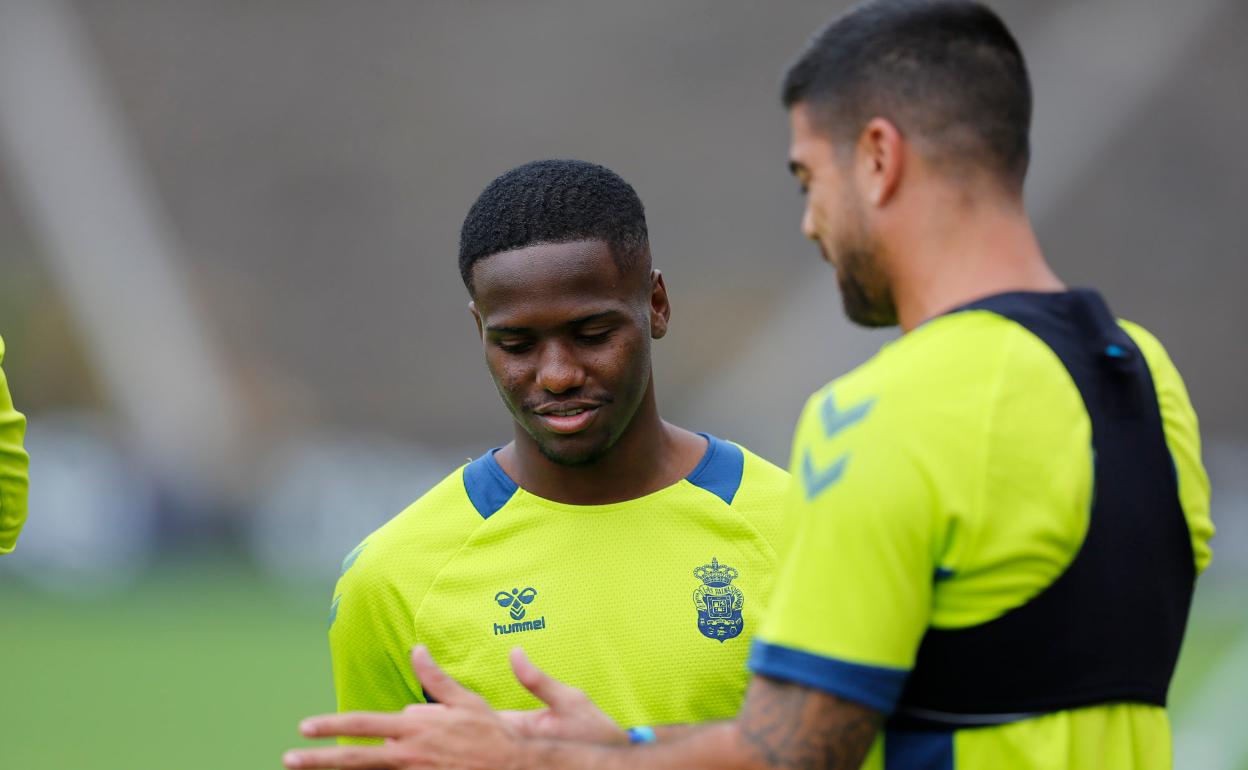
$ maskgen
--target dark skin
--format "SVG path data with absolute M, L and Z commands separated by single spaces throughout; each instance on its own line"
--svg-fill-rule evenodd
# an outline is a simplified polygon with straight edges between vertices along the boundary
M 515 438 L 495 455 L 501 467 L 518 485 L 538 496 L 569 504 L 601 504 L 633 499 L 678 482 L 692 471 L 706 450 L 706 439 L 660 419 L 651 370 L 650 341 L 665 336 L 671 311 L 661 272 L 647 269 L 648 258 L 624 274 L 604 241 L 578 241 L 558 244 L 537 244 L 483 258 L 473 266 L 473 300 L 469 306 L 484 344 L 487 366 L 515 422 Z
M 307 737 L 362 736 L 388 739 L 382 746 L 342 746 L 294 750 L 283 757 L 286 768 L 390 769 L 491 770 L 838 770 L 859 768 L 882 725 L 882 714 L 861 705 L 796 684 L 755 675 L 740 716 L 733 721 L 661 729 L 660 743 L 649 746 L 610 746 L 621 741 L 618 731 L 581 693 L 527 667 L 516 670 L 522 684 L 547 704 L 548 725 L 512 719 L 491 709 L 482 698 L 460 686 L 437 667 L 422 646 L 412 656 L 413 670 L 438 704 L 412 706 L 395 714 L 359 712 L 313 717 L 300 725 Z

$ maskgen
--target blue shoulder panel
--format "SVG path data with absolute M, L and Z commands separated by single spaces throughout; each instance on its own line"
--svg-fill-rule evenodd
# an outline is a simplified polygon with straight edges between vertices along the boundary
M 883 667 L 847 662 L 780 645 L 769 644 L 758 639 L 753 639 L 748 665 L 753 673 L 799 684 L 857 702 L 885 715 L 892 714 L 910 671 L 904 669 Z
M 738 446 L 705 433 L 699 433 L 708 440 L 708 447 L 701 461 L 689 475 L 686 480 L 695 485 L 713 493 L 726 503 L 731 504 L 741 484 L 744 466 L 744 454 Z
M 466 492 L 470 500 L 483 519 L 487 519 L 503 507 L 517 491 L 518 487 L 498 464 L 494 456 L 499 449 L 495 448 L 465 466 L 463 470 L 463 479 Z

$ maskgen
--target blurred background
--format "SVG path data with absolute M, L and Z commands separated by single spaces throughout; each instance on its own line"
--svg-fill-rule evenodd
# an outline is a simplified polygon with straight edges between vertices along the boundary
M 798 233 L 801 199 L 785 169 L 787 128 L 776 87 L 785 62 L 844 3 L 631 0 L 626 3 L 437 1 L 345 3 L 317 0 L 0 0 L 0 327 L 14 400 L 30 417 L 31 520 L 15 554 L 0 561 L 0 768 L 275 768 L 300 716 L 334 708 L 325 638 L 329 598 L 341 558 L 364 536 L 464 460 L 508 439 L 511 425 L 486 373 L 455 263 L 460 222 L 477 193 L 502 170 L 539 157 L 576 157 L 607 164 L 633 183 L 647 205 L 655 264 L 665 271 L 675 311 L 671 334 L 656 347 L 659 399 L 668 419 L 738 441 L 783 464 L 792 423 L 808 392 L 867 358 L 890 335 L 851 328 L 842 316 L 832 274 Z M 1248 732 L 1241 727 L 1248 689 L 1248 407 L 1243 213 L 1248 202 L 1246 5 L 1236 0 L 993 3 L 1020 38 L 1034 77 L 1036 104 L 1028 201 L 1047 253 L 1070 284 L 1099 286 L 1120 315 L 1147 325 L 1170 348 L 1201 416 L 1218 528 L 1214 566 L 1202 580 L 1173 696 L 1178 768 L 1248 769 Z

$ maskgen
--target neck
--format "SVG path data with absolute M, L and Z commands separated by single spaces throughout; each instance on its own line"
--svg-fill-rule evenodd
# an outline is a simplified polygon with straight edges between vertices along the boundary
M 909 230 L 910 238 L 901 238 L 891 251 L 902 258 L 893 260 L 891 283 L 900 326 L 905 333 L 936 316 L 979 298 L 1009 291 L 1063 291 L 1066 287 L 1047 264 L 1021 202 L 1000 203 L 998 199 L 968 199 L 949 190 L 941 195 L 941 205 L 925 206 L 926 217 L 921 215 Z
M 567 504 L 582 505 L 606 504 L 634 499 L 677 483 L 695 468 L 706 449 L 706 441 L 696 434 L 665 422 L 660 417 L 651 380 L 641 403 L 628 427 L 607 453 L 590 463 L 572 466 L 556 463 L 542 454 L 535 441 L 517 424 L 515 428 L 515 440 L 497 453 L 496 458 L 504 471 L 524 489 L 540 497 Z

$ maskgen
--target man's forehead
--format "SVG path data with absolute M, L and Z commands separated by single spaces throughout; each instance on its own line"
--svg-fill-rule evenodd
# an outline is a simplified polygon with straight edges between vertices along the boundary
M 474 266 L 475 301 L 491 327 L 532 325 L 535 314 L 542 316 L 541 325 L 566 323 L 626 307 L 634 297 L 636 287 L 621 274 L 607 244 L 600 241 L 582 241 L 570 243 L 533 245 L 484 258 Z
M 598 239 L 560 243 L 537 243 L 482 258 L 473 266 L 474 282 L 479 289 L 489 286 L 494 289 L 522 288 L 534 284 L 546 284 L 589 277 L 610 283 L 619 279 L 619 271 L 608 244 Z
M 822 153 L 830 151 L 831 147 L 830 140 L 815 126 L 809 107 L 804 103 L 798 103 L 789 108 L 790 130 L 789 159 L 789 170 L 796 174 L 800 171 L 810 169 L 811 165 L 817 161 Z

